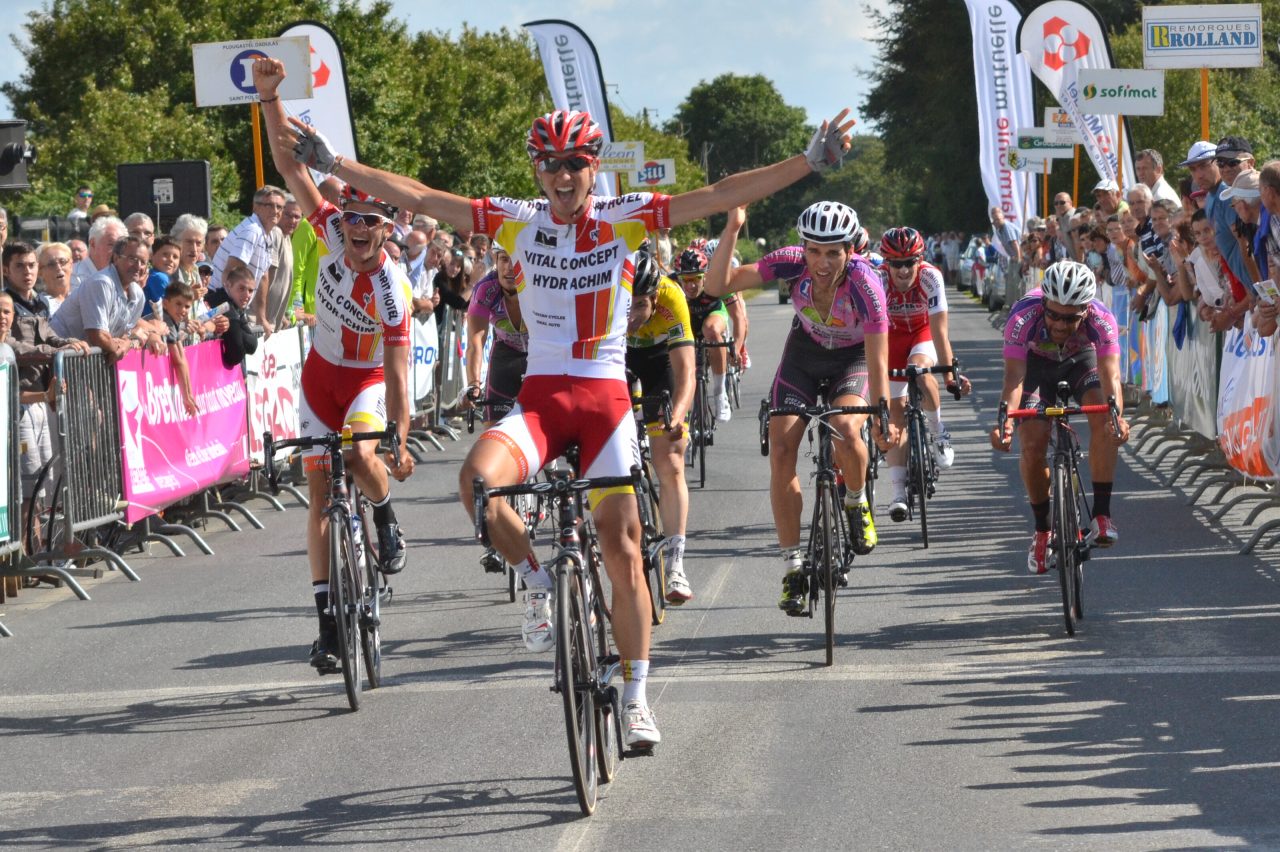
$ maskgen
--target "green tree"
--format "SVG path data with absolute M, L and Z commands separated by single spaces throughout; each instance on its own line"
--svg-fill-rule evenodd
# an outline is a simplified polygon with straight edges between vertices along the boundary
M 658 191 L 673 195 L 692 190 L 705 185 L 706 181 L 701 164 L 691 159 L 684 140 L 651 125 L 641 116 L 628 115 L 615 106 L 610 108 L 611 123 L 614 139 L 621 141 L 642 141 L 645 146 L 645 154 L 648 159 L 674 159 L 676 163 L 676 184 L 653 188 Z M 706 224 L 703 220 L 686 224 L 674 230 L 673 237 L 682 245 L 705 232 Z M 649 191 L 648 187 L 631 185 L 623 176 L 621 191 Z
M 725 73 L 711 81 L 697 84 L 677 109 L 676 114 L 665 128 L 668 133 L 683 136 L 691 159 L 701 162 L 705 154 L 708 182 L 713 182 L 727 175 L 779 161 L 803 151 L 813 130 L 805 125 L 805 111 L 785 102 L 771 81 L 760 75 L 746 76 Z M 805 192 L 818 184 L 818 178 L 812 177 L 796 184 L 753 207 L 751 219 L 752 235 L 768 235 L 780 239 L 794 221 L 798 200 Z M 717 233 L 723 222 L 723 217 L 712 217 L 711 230 Z

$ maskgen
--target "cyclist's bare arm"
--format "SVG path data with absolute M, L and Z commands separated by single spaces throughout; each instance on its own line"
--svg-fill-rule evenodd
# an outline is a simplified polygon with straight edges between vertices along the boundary
M 394 206 L 411 209 L 447 223 L 459 231 L 469 231 L 473 228 L 472 209 L 469 199 L 429 187 L 411 178 L 374 168 L 347 158 L 336 160 L 332 173 L 358 189 L 383 199 Z M 291 117 L 290 122 L 300 130 L 306 130 L 306 125 Z
M 1108 399 L 1114 398 L 1118 413 L 1119 434 L 1112 433 L 1118 443 L 1124 443 L 1129 437 L 1129 425 L 1123 417 L 1123 391 L 1119 363 L 1119 354 L 1101 356 L 1098 360 L 1098 369 L 1101 386 L 1104 396 Z M 1108 431 L 1112 430 L 1108 417 Z
M 253 66 L 254 84 L 262 101 L 261 108 L 274 166 L 297 201 L 304 216 L 309 217 L 324 202 L 318 190 L 308 174 L 306 168 L 293 157 L 292 151 L 294 135 L 287 122 L 283 105 L 276 94 L 277 88 L 285 77 L 284 66 L 280 60 L 268 58 L 256 59 Z
M 929 316 L 931 335 L 937 351 L 939 365 L 951 365 L 954 359 L 954 353 L 949 338 L 949 324 L 947 311 L 941 311 Z M 967 379 L 959 375 L 946 374 L 944 384 L 959 382 L 962 394 L 968 394 L 971 390 L 971 385 Z
M 409 346 L 384 345 L 384 369 L 386 393 L 387 420 L 395 420 L 400 445 L 403 449 L 408 434 L 411 408 L 409 394 Z M 404 450 L 400 454 L 400 466 L 391 470 L 396 479 L 403 480 L 413 473 L 414 461 L 412 454 Z
M 489 323 L 484 317 L 467 315 L 468 353 L 483 353 L 486 339 L 488 335 Z M 480 387 L 481 358 L 474 355 L 467 359 L 466 369 L 468 387 Z
M 672 401 L 672 425 L 681 424 L 691 408 L 695 387 L 695 346 L 686 345 L 669 349 L 668 353 L 673 377 L 674 393 Z
M 670 204 L 671 225 L 676 226 L 751 203 L 773 194 L 803 178 L 815 170 L 806 154 L 800 154 L 771 165 L 728 176 L 714 184 L 672 197 Z M 842 152 L 848 152 L 850 145 L 849 131 L 855 122 L 847 119 L 849 111 L 846 107 L 830 121 L 824 121 L 820 131 L 834 135 L 833 145 L 837 144 Z
M 1022 386 L 1026 376 L 1027 362 L 1023 360 L 1006 357 L 1001 400 L 1009 410 L 1016 409 L 1021 399 Z M 993 448 L 1008 452 L 1012 440 L 1013 426 L 1011 421 L 1003 424 L 1003 432 L 999 423 L 991 432 L 990 438 Z
M 720 245 L 727 247 L 727 251 L 716 251 L 712 256 L 704 282 L 704 291 L 713 296 L 723 296 L 762 285 L 763 281 L 754 264 L 744 264 L 732 270 L 732 248 L 736 243 L 738 233 L 745 222 L 746 214 L 744 206 L 738 206 L 728 212 L 726 225 L 721 234 Z
M 740 298 L 733 298 L 732 301 L 726 301 L 726 307 L 732 322 L 732 333 L 736 345 L 735 349 L 740 352 L 745 342 L 749 326 L 744 300 Z

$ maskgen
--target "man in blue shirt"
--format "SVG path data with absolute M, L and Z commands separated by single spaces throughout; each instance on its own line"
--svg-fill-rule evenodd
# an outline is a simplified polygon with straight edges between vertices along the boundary
M 1189 169 L 1197 187 L 1206 191 L 1205 210 L 1209 220 L 1213 224 L 1216 243 L 1233 274 L 1242 282 L 1251 282 L 1233 227 L 1239 219 L 1230 203 L 1220 195 L 1234 180 L 1241 170 L 1254 167 L 1250 143 L 1241 137 L 1227 136 L 1216 145 L 1207 141 L 1199 141 L 1193 144 L 1183 165 Z

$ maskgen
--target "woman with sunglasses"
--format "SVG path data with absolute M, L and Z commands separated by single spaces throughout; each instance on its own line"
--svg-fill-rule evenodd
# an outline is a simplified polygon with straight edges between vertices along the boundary
M 387 202 L 347 185 L 341 192 L 341 209 L 323 198 L 304 167 L 291 154 L 284 111 L 275 92 L 284 75 L 281 63 L 259 59 L 252 70 L 267 124 L 273 162 L 328 252 L 319 268 L 315 289 L 316 315 L 312 346 L 302 369 L 301 434 L 316 437 L 348 427 L 354 432 L 381 431 L 391 419 L 396 422 L 403 447 L 410 420 L 408 377 L 412 289 L 402 268 L 390 258 L 383 247 L 394 232 L 394 208 Z M 319 618 L 319 637 L 312 647 L 310 663 L 324 673 L 338 670 L 336 621 L 328 612 L 327 519 L 322 515 L 328 482 L 324 449 L 304 452 L 304 465 L 309 487 L 308 549 L 313 593 Z M 405 567 L 405 541 L 391 504 L 387 470 L 401 481 L 413 473 L 413 454 L 402 452 L 397 467 L 388 453 L 386 466 L 376 457 L 376 442 L 354 442 L 348 467 L 373 507 L 379 559 L 385 574 L 397 573 Z
M 953 363 L 953 355 L 948 332 L 948 310 L 943 272 L 923 259 L 925 245 L 919 233 L 912 227 L 889 228 L 882 237 L 879 251 L 885 258 L 886 295 L 889 320 L 888 369 L 905 369 L 909 363 L 922 367 Z M 939 389 L 934 375 L 927 374 L 917 379 L 923 395 L 922 406 L 933 434 L 935 459 L 939 468 L 949 469 L 955 460 L 950 436 L 941 418 Z M 901 522 L 908 517 L 906 447 L 900 443 L 886 453 L 892 490 L 889 512 L 892 521 Z M 907 381 L 891 379 L 891 419 L 900 430 L 905 429 L 905 404 L 908 394 Z M 965 376 L 949 376 L 948 389 L 957 381 L 962 394 L 972 390 Z
M 790 280 L 791 301 L 796 311 L 770 394 L 770 407 L 815 406 L 822 386 L 827 403 L 833 406 L 862 406 L 890 397 L 887 367 L 889 318 L 881 275 L 851 248 L 859 227 L 856 212 L 840 202 L 816 202 L 801 213 L 795 226 L 803 244 L 775 250 L 754 263 L 731 270 L 731 251 L 721 250 L 713 257 L 705 284 L 707 292 L 717 296 L 753 288 L 774 280 Z M 801 517 L 803 498 L 795 467 L 806 424 L 799 416 L 772 417 L 769 427 L 771 503 L 784 567 L 783 592 L 778 607 L 791 616 L 803 613 L 807 593 L 802 572 Z M 836 435 L 834 455 L 846 483 L 845 507 L 856 553 L 870 554 L 878 539 L 864 484 L 869 453 L 860 436 L 865 415 L 839 415 L 829 419 Z M 745 220 L 745 208 L 730 211 L 720 245 L 732 247 Z M 890 425 L 890 436 L 880 434 L 878 419 L 872 418 L 874 437 L 885 452 L 896 442 L 897 427 Z
M 1099 406 L 1112 396 L 1123 411 L 1123 397 L 1119 364 L 1120 348 L 1116 318 L 1096 297 L 1097 283 L 1088 267 L 1073 261 L 1060 261 L 1047 268 L 1042 288 L 1031 292 L 1012 306 L 1004 333 L 1004 381 L 1001 399 L 1011 409 L 1036 407 L 1054 402 L 1058 382 L 1067 381 L 1078 404 Z M 1018 430 L 1021 451 L 1020 468 L 1035 521 L 1035 531 L 1028 555 L 1028 570 L 1039 575 L 1048 571 L 1046 554 L 1050 528 L 1050 476 L 1046 461 L 1051 426 L 1046 419 L 1021 420 Z M 1108 547 L 1118 541 L 1118 531 L 1112 522 L 1110 502 L 1119 445 L 1128 440 L 1129 426 L 1120 416 L 1118 433 L 1113 433 L 1109 413 L 1089 413 L 1090 435 L 1088 457 L 1094 497 L 1092 530 L 1095 546 Z M 1008 453 L 1013 438 L 1012 421 L 990 431 L 991 446 Z
M 636 438 L 623 362 L 635 255 L 648 232 L 677 226 L 766 197 L 817 171 L 839 164 L 850 145 L 848 110 L 821 124 L 803 154 L 676 196 L 635 192 L 612 199 L 594 195 L 604 133 L 586 112 L 560 110 L 535 119 L 525 140 L 533 175 L 544 198 L 528 201 L 494 197 L 468 199 L 337 155 L 322 134 L 292 118 L 293 132 L 281 133 L 285 113 L 276 106 L 273 146 L 295 146 L 295 156 L 309 166 L 466 231 L 481 232 L 508 250 L 517 265 L 521 305 L 529 333 L 528 371 L 515 410 L 476 441 L 460 473 L 460 498 L 468 512 L 472 511 L 472 480 L 479 475 L 492 487 L 517 483 L 576 441 L 585 476 L 627 475 L 636 455 Z M 629 748 L 650 748 L 661 740 L 645 694 L 649 658 L 650 606 L 640 550 L 640 522 L 634 494 L 601 494 L 593 512 L 613 593 L 613 629 L 624 670 L 623 727 Z M 502 501 L 493 501 L 489 526 L 493 541 L 511 564 L 520 566 L 528 589 L 524 634 L 527 648 L 546 651 L 552 647 L 550 580 L 534 561 L 529 539 L 518 516 Z M 261 99 L 270 100 L 284 75 L 282 63 L 267 59 L 255 63 L 255 78 L 270 86 Z

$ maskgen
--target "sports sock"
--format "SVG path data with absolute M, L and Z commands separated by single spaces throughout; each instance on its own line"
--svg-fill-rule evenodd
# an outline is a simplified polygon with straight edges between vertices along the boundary
M 1046 500 L 1040 503 L 1031 503 L 1031 507 L 1035 521 L 1035 530 L 1038 532 L 1048 532 L 1050 529 L 1050 521 L 1049 517 L 1050 509 L 1050 500 Z
M 669 554 L 673 563 L 678 564 L 682 563 L 685 550 L 686 540 L 686 536 L 682 535 L 673 535 L 668 538 Z
M 546 571 L 541 568 L 535 556 L 531 553 L 523 562 L 519 563 L 516 567 L 527 587 L 531 588 L 548 589 L 552 588 L 552 580 Z
M 945 431 L 940 412 L 938 409 L 932 410 L 924 409 L 928 424 L 935 438 L 940 435 Z
M 323 618 L 328 615 L 329 603 L 329 584 L 327 580 L 313 581 L 313 590 L 315 605 L 319 616 Z
M 1100 482 L 1094 481 L 1093 486 L 1094 503 L 1093 510 L 1094 516 L 1103 515 L 1110 517 L 1111 513 L 1111 499 L 1113 487 L 1113 482 Z
M 624 682 L 624 688 L 622 700 L 624 704 L 636 700 L 647 707 L 646 683 L 649 666 L 649 660 L 622 660 L 622 667 Z
M 905 494 L 907 490 L 908 470 L 905 465 L 899 465 L 889 467 L 890 480 L 892 491 L 895 496 Z
M 847 489 L 844 499 L 844 504 L 846 508 L 853 508 L 858 506 L 865 502 L 865 487 L 855 491 L 852 489 Z
M 382 525 L 396 522 L 396 516 L 390 502 L 390 489 L 380 503 L 369 499 L 369 502 L 373 510 L 373 518 L 376 525 Z

